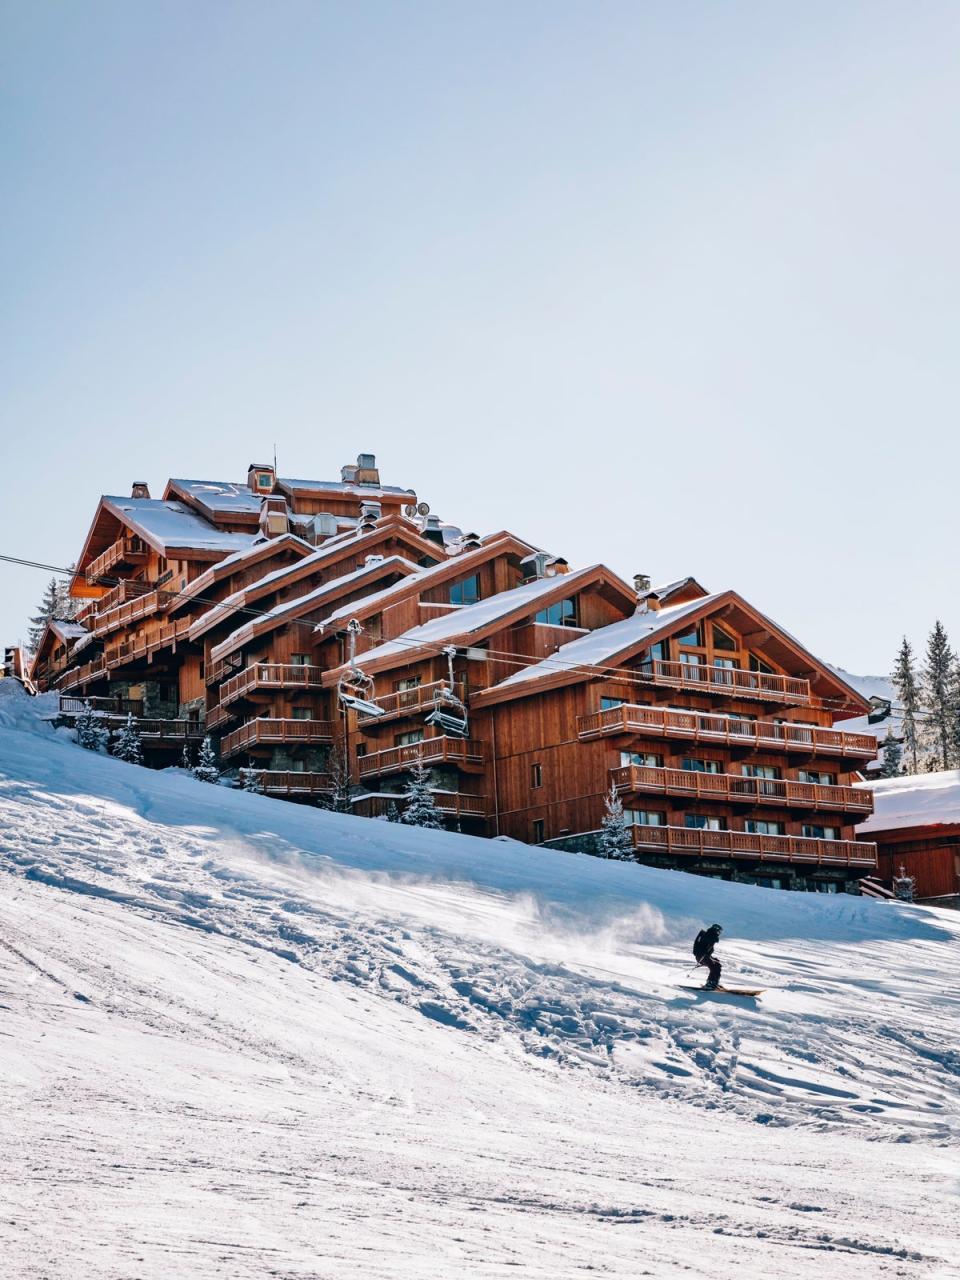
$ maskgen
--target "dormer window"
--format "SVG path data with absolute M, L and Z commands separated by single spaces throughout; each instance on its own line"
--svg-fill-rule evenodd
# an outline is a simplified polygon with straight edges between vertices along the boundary
M 469 605 L 478 602 L 480 598 L 480 580 L 479 573 L 450 585 L 449 597 L 450 603 L 456 605 Z
M 256 481 L 258 489 L 268 489 L 272 488 L 272 477 L 269 473 L 259 472 L 256 477 Z

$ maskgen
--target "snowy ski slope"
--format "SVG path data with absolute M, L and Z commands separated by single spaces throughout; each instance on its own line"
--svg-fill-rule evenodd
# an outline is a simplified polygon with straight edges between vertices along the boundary
M 330 814 L 137 768 L 85 752 L 37 718 L 45 702 L 0 683 L 0 987 L 0 1258 L 9 1277 L 243 1277 L 649 1276 L 958 1277 L 960 1052 L 957 915 L 845 897 L 789 894 Z M 725 925 L 725 978 L 770 989 L 757 1003 L 683 991 L 692 932 L 715 918 Z

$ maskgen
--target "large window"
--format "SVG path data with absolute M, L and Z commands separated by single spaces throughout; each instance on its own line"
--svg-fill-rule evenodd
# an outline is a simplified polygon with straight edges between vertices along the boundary
M 722 770 L 721 762 L 715 760 L 699 758 L 684 758 L 682 761 L 682 769 L 685 771 L 716 774 L 720 774 Z
M 666 826 L 666 815 L 662 812 L 628 808 L 624 808 L 624 817 L 627 825 L 650 826 Z
M 684 826 L 688 829 L 694 829 L 716 831 L 724 830 L 723 820 L 718 817 L 699 814 L 687 813 L 684 818 Z
M 749 669 L 754 672 L 770 674 L 774 674 L 774 668 L 756 655 L 752 653 L 749 656 Z
M 783 822 L 749 819 L 745 821 L 745 831 L 752 834 L 767 835 L 785 835 L 785 825 Z
M 395 745 L 400 746 L 413 745 L 424 740 L 424 734 L 422 730 L 412 730 L 397 735 L 395 741 Z
M 650 646 L 649 657 L 654 660 L 663 661 L 668 660 L 669 656 L 668 641 L 659 641 Z
M 479 573 L 451 585 L 449 591 L 449 599 L 451 604 L 460 605 L 470 605 L 480 600 L 480 580 Z
M 779 768 L 771 765 L 749 764 L 744 764 L 742 767 L 743 775 L 750 778 L 773 779 L 778 779 L 782 776 Z
M 838 840 L 840 837 L 840 833 L 837 827 L 814 824 L 802 824 L 802 835 L 807 838 L 811 838 L 829 840 Z
M 663 757 L 657 754 L 626 751 L 620 751 L 620 764 L 622 768 L 633 765 L 646 767 L 659 768 L 663 766 Z
M 714 650 L 729 651 L 737 651 L 739 647 L 737 641 L 728 633 L 719 626 L 714 625 L 712 629 L 713 644 Z
M 535 616 L 535 622 L 555 626 L 567 626 L 574 627 L 578 626 L 576 601 L 573 597 L 558 602 L 538 612 Z
M 689 647 L 703 647 L 703 633 L 701 625 L 698 624 L 677 638 L 679 645 Z
M 801 782 L 818 785 L 836 785 L 836 775 L 828 772 L 802 769 L 798 771 L 798 778 Z

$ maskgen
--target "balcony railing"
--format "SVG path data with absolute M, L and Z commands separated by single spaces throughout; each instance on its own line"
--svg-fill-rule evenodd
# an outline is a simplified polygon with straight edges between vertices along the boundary
M 144 704 L 142 699 L 129 699 L 118 696 L 96 696 L 85 698 L 60 695 L 59 706 L 61 714 L 68 715 L 80 714 L 88 704 L 92 710 L 110 715 L 125 717 L 129 714 L 139 718 L 143 714 Z
M 873 797 L 871 791 L 850 786 L 806 783 L 788 779 L 769 779 L 668 768 L 631 765 L 612 770 L 612 779 L 619 793 L 644 792 L 698 799 L 717 800 L 761 805 L 788 806 L 817 810 L 844 811 L 851 810 L 865 816 L 873 811 Z
M 130 579 L 120 583 L 93 603 L 97 614 L 103 614 L 117 606 L 139 598 L 154 590 L 154 584 L 138 580 Z
M 207 664 L 205 671 L 205 681 L 207 685 L 212 685 L 234 675 L 241 673 L 243 669 L 239 661 L 234 660 L 240 656 L 235 654 L 233 659 L 229 658 Z
M 717 692 L 749 698 L 796 704 L 809 704 L 813 701 L 809 680 L 782 675 L 711 665 L 704 663 L 688 663 L 647 658 L 636 670 L 640 678 L 654 684 L 704 692 Z
M 394 772 L 408 770 L 420 760 L 424 765 L 435 764 L 449 764 L 466 769 L 475 770 L 482 767 L 484 757 L 482 743 L 451 737 L 435 737 L 425 739 L 419 742 L 386 749 L 359 757 L 358 766 L 360 779 Z
M 431 791 L 432 800 L 437 809 L 446 816 L 482 819 L 487 815 L 486 797 L 456 792 Z M 400 812 L 404 806 L 403 794 L 391 795 L 380 793 L 373 795 L 360 796 L 352 803 L 352 811 L 357 815 L 369 817 L 387 817 L 392 805 Z
M 106 658 L 101 656 L 81 666 L 70 669 L 62 674 L 57 682 L 58 690 L 63 691 L 75 688 L 93 679 L 103 675 L 106 669 Z
M 436 694 L 441 690 L 449 687 L 449 681 L 435 681 L 386 694 L 368 700 L 373 704 L 380 708 L 383 714 L 378 716 L 359 713 L 358 720 L 361 724 L 373 721 L 380 722 L 387 719 L 407 715 L 416 714 L 429 708 L 433 707 Z M 453 691 L 462 702 L 464 695 L 463 685 L 458 682 Z
M 208 729 L 218 729 L 224 724 L 233 722 L 235 718 L 231 713 L 221 706 L 217 705 L 207 710 L 205 724 Z
M 121 537 L 90 563 L 86 572 L 87 581 L 92 585 L 97 583 L 101 577 L 108 575 L 115 568 L 123 564 L 132 565 L 145 562 L 148 557 L 149 549 L 146 543 L 137 535 Z
M 682 738 L 713 745 L 726 745 L 760 749 L 774 749 L 814 754 L 821 753 L 872 759 L 877 756 L 877 742 L 874 736 L 799 724 L 744 720 L 733 717 L 693 711 L 689 712 L 628 704 L 623 704 L 578 718 L 578 735 L 582 741 L 610 735 L 632 735 Z
M 333 782 L 329 774 L 316 772 L 276 771 L 262 770 L 257 775 L 261 789 L 264 794 L 275 796 L 320 795 L 332 794 Z
M 220 703 L 227 704 L 236 700 L 257 689 L 267 690 L 320 688 L 323 672 L 321 668 L 304 665 L 265 663 L 255 663 L 225 681 L 220 689 Z
M 224 737 L 221 744 L 221 754 L 226 757 L 256 746 L 276 744 L 305 745 L 329 743 L 333 740 L 333 725 L 330 721 L 307 719 L 259 718 L 248 722 Z
M 737 831 L 717 831 L 664 826 L 638 825 L 630 827 L 634 847 L 639 851 L 713 857 L 728 857 L 763 861 L 808 863 L 823 866 L 860 866 L 875 867 L 877 863 L 876 845 L 859 841 L 828 840 L 784 835 L 761 835 Z
M 154 613 L 164 606 L 167 598 L 165 594 L 157 591 L 151 587 L 147 592 L 122 604 L 115 605 L 108 610 L 102 610 L 98 612 L 93 630 L 98 637 Z

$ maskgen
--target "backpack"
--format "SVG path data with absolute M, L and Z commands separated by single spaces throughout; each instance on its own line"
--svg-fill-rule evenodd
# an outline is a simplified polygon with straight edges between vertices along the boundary
M 692 949 L 694 957 L 699 961 L 701 957 L 705 952 L 707 948 L 706 935 L 706 931 L 700 930 L 695 938 Z

